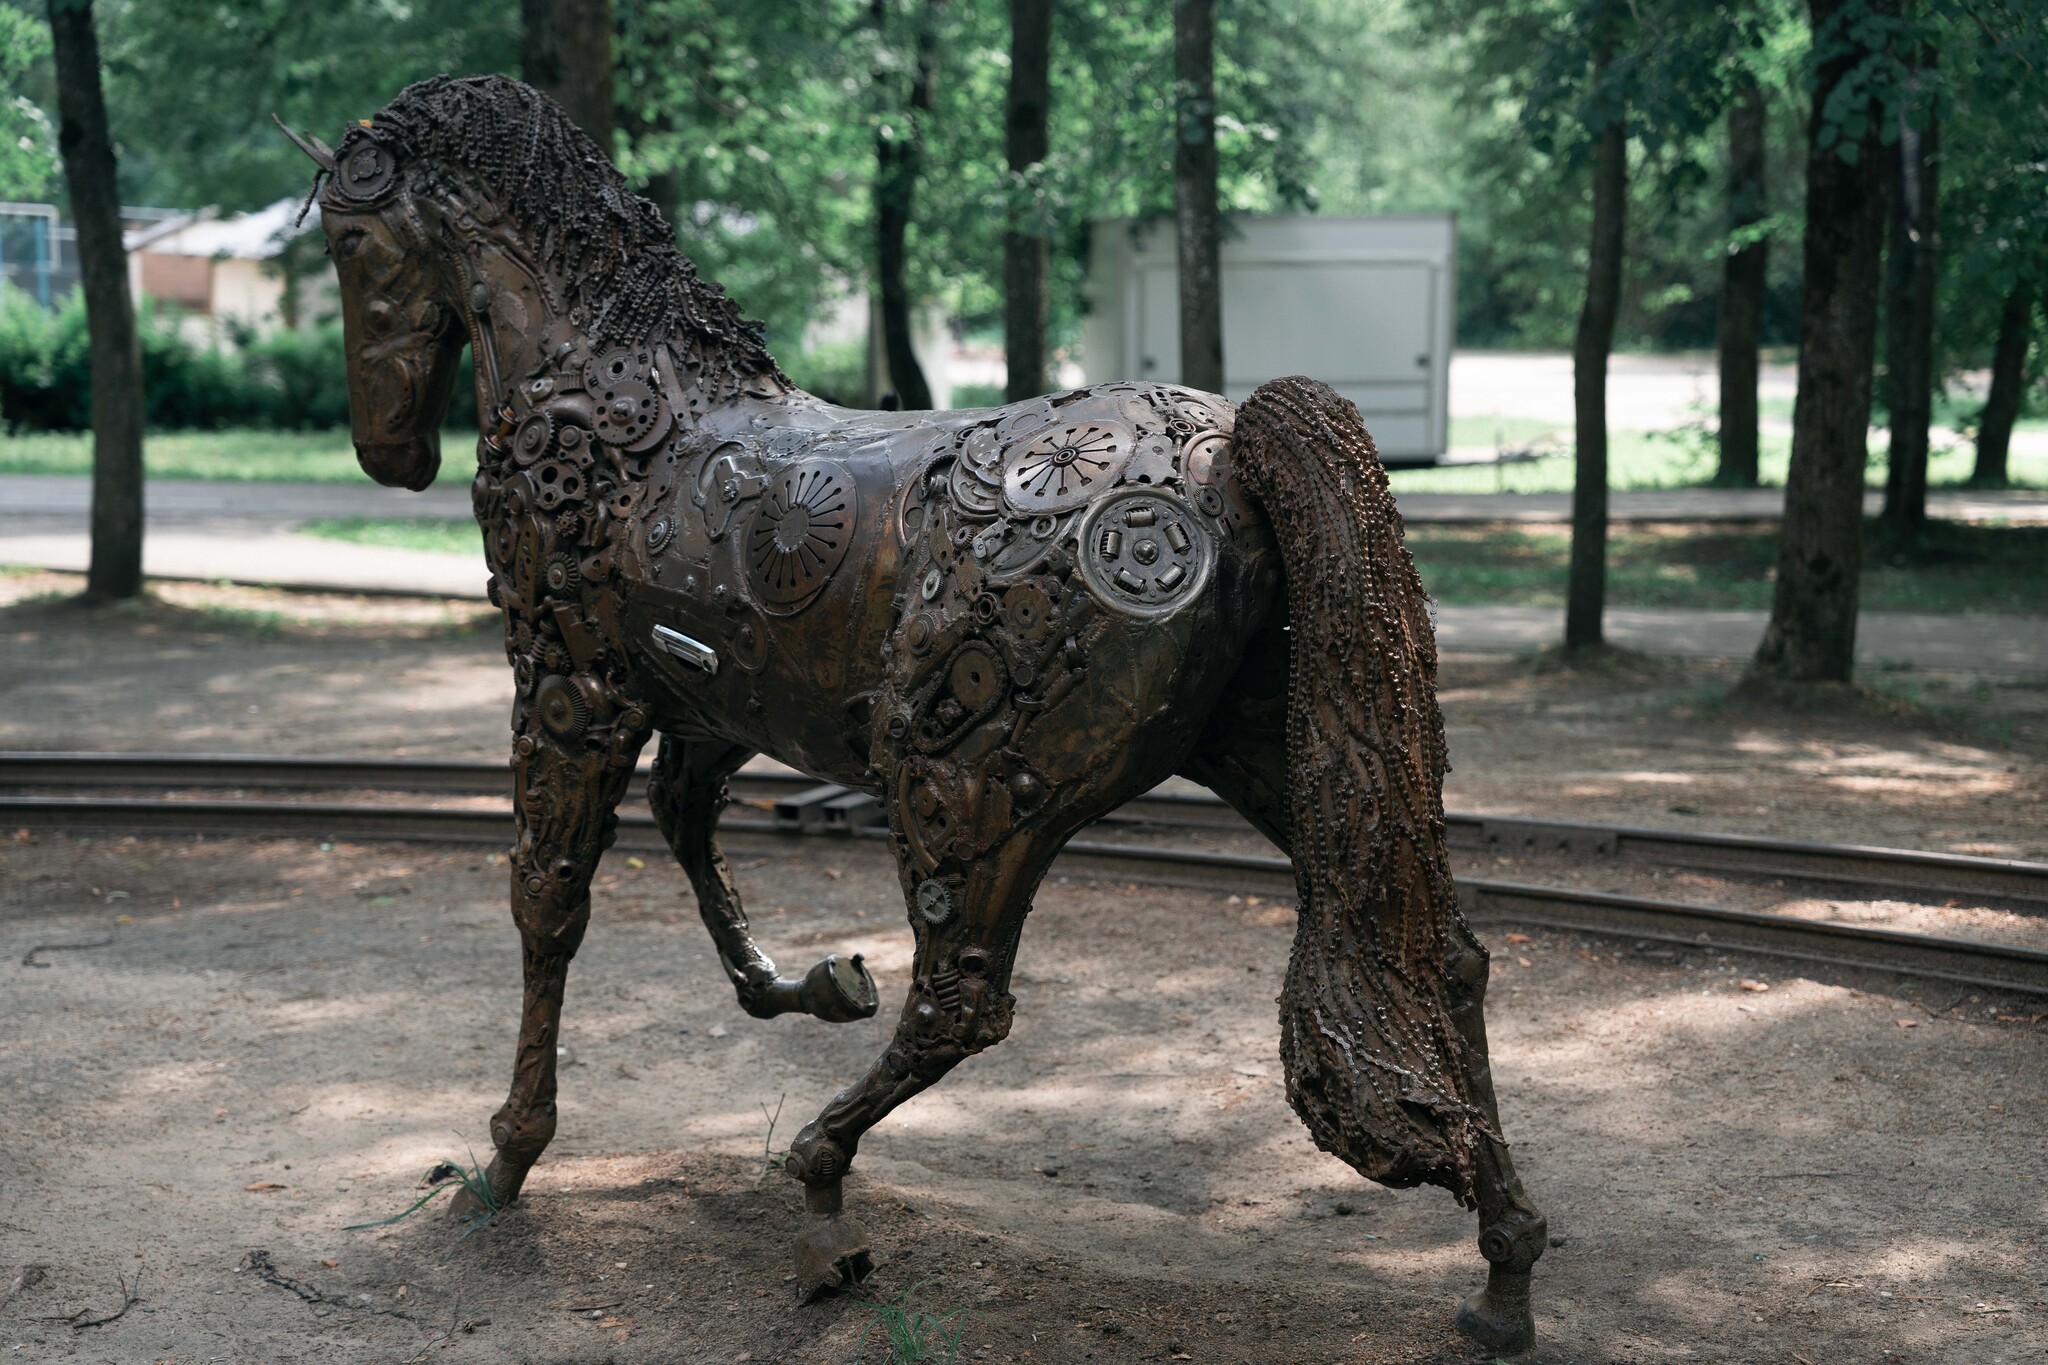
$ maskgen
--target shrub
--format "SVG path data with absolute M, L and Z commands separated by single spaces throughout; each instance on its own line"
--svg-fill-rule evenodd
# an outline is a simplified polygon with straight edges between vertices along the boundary
M 197 345 L 180 330 L 178 313 L 145 298 L 138 312 L 146 425 L 153 429 L 216 429 L 235 426 L 271 426 L 298 429 L 333 427 L 347 422 L 345 351 L 339 324 L 330 322 L 308 329 L 241 338 L 237 346 Z M 19 290 L 0 285 L 0 424 L 11 430 L 85 430 L 91 421 L 89 340 L 81 291 L 74 290 L 55 313 L 46 311 Z M 459 393 L 457 404 L 473 413 L 473 398 Z

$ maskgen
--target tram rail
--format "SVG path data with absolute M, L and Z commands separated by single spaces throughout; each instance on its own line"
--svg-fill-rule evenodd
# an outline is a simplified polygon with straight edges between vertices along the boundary
M 166 835 L 259 836 L 502 844 L 510 837 L 510 804 L 433 805 L 413 800 L 280 800 L 240 796 L 243 791 L 362 792 L 480 796 L 504 792 L 506 768 L 479 761 L 301 758 L 273 756 L 0 751 L 0 822 L 10 827 Z M 1457 885 L 1471 919 L 1626 937 L 1637 942 L 1766 954 L 2048 996 L 2048 949 L 1460 874 Z M 1734 877 L 1795 878 L 1874 889 L 1884 897 L 1908 900 L 1958 894 L 1991 899 L 2028 914 L 2048 910 L 2048 864 L 1916 851 L 1453 814 L 1446 819 L 1454 852 L 1531 856 L 1562 853 L 1687 866 Z M 1286 899 L 1295 891 L 1291 865 L 1278 854 L 1215 851 L 1129 839 L 1135 830 L 1251 831 L 1241 817 L 1207 792 L 1155 792 L 1130 803 L 1102 823 L 1118 840 L 1076 839 L 1055 865 L 1056 874 L 1229 889 Z M 877 803 L 862 794 L 793 773 L 749 770 L 733 777 L 734 804 L 720 830 L 735 845 L 779 844 L 809 836 L 886 837 Z M 631 803 L 621 811 L 619 845 L 636 851 L 666 848 L 645 805 Z M 100 795 L 93 788 L 149 791 L 150 795 Z M 234 797 L 183 795 L 227 789 Z

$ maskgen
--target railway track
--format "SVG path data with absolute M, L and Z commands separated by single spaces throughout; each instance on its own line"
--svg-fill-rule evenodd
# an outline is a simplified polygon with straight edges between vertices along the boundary
M 503 844 L 510 835 L 510 804 L 473 801 L 505 792 L 506 768 L 478 761 L 309 759 L 270 756 L 0 752 L 0 822 L 12 827 L 151 834 L 249 835 Z M 2048 996 L 2048 949 L 1479 876 L 1460 872 L 1457 885 L 1472 919 L 1622 936 L 1638 943 L 1759 953 Z M 1892 849 L 1454 814 L 1446 817 L 1453 854 L 1533 859 L 1563 856 L 1700 869 L 1719 877 L 1852 888 L 1880 899 L 1984 902 L 2048 922 L 2048 864 Z M 1284 899 L 1294 892 L 1291 866 L 1279 855 L 1185 847 L 1189 834 L 1251 835 L 1250 825 L 1214 796 L 1200 791 L 1158 791 L 1134 801 L 1100 823 L 1103 836 L 1073 840 L 1054 869 L 1063 875 L 1232 889 Z M 810 837 L 885 838 L 879 805 L 869 796 L 787 772 L 750 770 L 732 779 L 735 804 L 720 829 L 737 848 Z M 620 847 L 658 851 L 666 848 L 644 806 L 644 770 L 621 813 Z M 268 799 L 250 792 L 378 793 L 377 800 Z M 463 797 L 468 805 L 431 805 L 422 796 Z M 1183 843 L 1154 841 L 1153 834 L 1176 832 Z

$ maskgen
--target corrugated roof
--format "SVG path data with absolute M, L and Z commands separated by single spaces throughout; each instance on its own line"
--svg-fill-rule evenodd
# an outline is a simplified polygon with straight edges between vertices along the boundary
M 317 203 L 308 214 L 302 228 L 292 226 L 303 200 L 295 197 L 279 200 L 259 210 L 224 218 L 214 217 L 207 211 L 128 234 L 126 247 L 160 254 L 251 259 L 275 258 L 299 232 L 317 229 L 320 220 Z

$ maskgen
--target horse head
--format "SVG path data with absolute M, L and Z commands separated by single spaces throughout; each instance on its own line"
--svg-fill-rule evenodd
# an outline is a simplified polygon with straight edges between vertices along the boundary
M 431 239 L 426 220 L 435 210 L 408 194 L 399 152 L 370 126 L 352 126 L 336 151 L 292 137 L 327 174 L 319 199 L 322 222 L 338 275 L 346 353 L 352 440 L 362 469 L 379 483 L 419 490 L 432 483 L 440 465 L 440 431 L 450 403 L 466 332 L 460 319 L 462 285 L 440 253 L 425 249 Z

